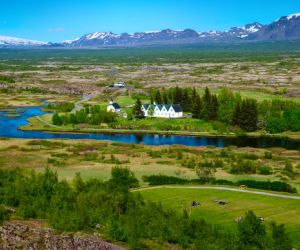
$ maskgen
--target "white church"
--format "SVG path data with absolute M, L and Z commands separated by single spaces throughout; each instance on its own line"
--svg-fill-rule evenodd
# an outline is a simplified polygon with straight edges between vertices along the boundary
M 183 111 L 180 105 L 178 104 L 174 104 L 170 105 L 166 104 L 159 104 L 161 105 L 155 104 L 144 104 L 146 105 L 142 105 L 142 110 L 144 114 L 145 117 L 149 117 L 166 118 L 179 118 L 183 117 Z

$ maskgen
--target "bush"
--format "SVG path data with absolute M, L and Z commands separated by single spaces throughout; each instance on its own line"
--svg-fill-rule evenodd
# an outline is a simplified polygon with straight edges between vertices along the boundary
M 256 172 L 257 167 L 256 167 L 255 163 L 249 160 L 240 160 L 240 161 L 233 165 L 233 166 L 230 171 L 233 174 L 255 174 Z
M 272 173 L 272 172 L 271 168 L 266 166 L 263 166 L 258 168 L 258 173 L 262 175 L 271 175 Z
M 189 180 L 184 179 L 177 177 L 161 175 L 153 175 L 149 176 L 145 176 L 143 177 L 143 181 L 149 183 L 150 186 L 160 185 L 177 184 L 185 184 L 189 183 Z
M 245 185 L 248 187 L 258 189 L 269 190 L 281 192 L 296 193 L 298 191 L 289 184 L 285 182 L 273 181 L 275 182 L 265 181 L 246 180 L 241 180 L 237 182 L 237 185 Z

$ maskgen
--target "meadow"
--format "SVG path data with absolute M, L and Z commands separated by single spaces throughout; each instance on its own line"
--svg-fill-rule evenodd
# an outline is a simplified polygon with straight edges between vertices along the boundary
M 146 200 L 161 203 L 165 208 L 175 209 L 179 214 L 186 208 L 189 212 L 191 217 L 197 219 L 203 218 L 210 223 L 216 224 L 229 230 L 234 231 L 237 226 L 235 219 L 244 215 L 245 212 L 252 209 L 257 215 L 265 219 L 265 224 L 275 221 L 278 223 L 284 223 L 288 233 L 296 247 L 300 248 L 300 240 L 299 236 L 300 232 L 300 219 L 299 200 L 286 199 L 269 197 L 253 194 L 248 194 L 228 191 L 187 189 L 173 188 L 165 188 L 160 188 L 139 191 Z M 191 208 L 191 201 L 198 201 L 201 205 L 198 207 Z M 228 203 L 224 206 L 218 204 L 213 200 L 222 200 Z

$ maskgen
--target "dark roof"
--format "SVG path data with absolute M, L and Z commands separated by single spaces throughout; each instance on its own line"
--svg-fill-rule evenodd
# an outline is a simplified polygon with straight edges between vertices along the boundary
M 120 109 L 122 108 L 118 105 L 120 104 L 114 103 L 112 104 L 111 104 L 114 108 L 114 109 L 118 110 L 116 109 Z
M 179 104 L 176 104 L 172 105 L 172 106 L 175 112 L 183 112 L 182 108 Z
M 158 107 L 159 111 L 160 109 L 161 111 L 164 106 L 168 112 L 172 106 L 175 112 L 183 112 L 183 111 L 180 105 L 178 104 L 171 104 L 173 105 L 167 104 L 158 104 L 160 105 L 154 104 L 144 104 L 143 106 L 145 110 L 148 110 L 149 107 L 152 107 L 154 109 L 156 107 Z

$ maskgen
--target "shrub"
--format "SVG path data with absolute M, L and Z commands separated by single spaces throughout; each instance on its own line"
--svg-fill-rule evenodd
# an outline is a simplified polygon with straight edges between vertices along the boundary
M 240 161 L 233 165 L 230 171 L 233 174 L 255 174 L 256 172 L 257 167 L 256 167 L 255 163 L 249 160 L 240 160 Z
M 160 185 L 175 184 L 186 184 L 190 181 L 182 178 L 170 176 L 160 175 L 152 175 L 150 176 L 143 176 L 143 180 L 144 182 L 148 182 L 150 186 Z
M 263 167 L 259 167 L 258 170 L 259 174 L 264 175 L 271 175 L 272 173 L 272 172 L 271 168 L 266 166 L 261 166 Z
M 270 190 L 275 191 L 282 192 L 297 193 L 297 190 L 294 188 L 289 184 L 285 182 L 273 181 L 275 182 L 265 181 L 246 180 L 241 180 L 237 182 L 237 185 L 245 185 L 248 187 L 258 189 Z

